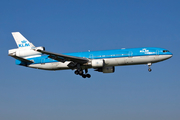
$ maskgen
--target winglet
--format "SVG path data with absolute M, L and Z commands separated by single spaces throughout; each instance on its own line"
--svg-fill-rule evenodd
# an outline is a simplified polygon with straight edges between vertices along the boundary
M 12 32 L 12 34 L 15 40 L 18 47 L 19 48 L 26 48 L 30 49 L 36 47 L 31 43 L 19 32 Z

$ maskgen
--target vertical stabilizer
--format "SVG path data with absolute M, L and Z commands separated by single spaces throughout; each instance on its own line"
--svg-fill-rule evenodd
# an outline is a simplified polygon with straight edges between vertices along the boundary
M 25 48 L 30 49 L 36 47 L 31 43 L 19 32 L 12 32 L 12 34 L 15 40 L 18 47 L 19 48 Z

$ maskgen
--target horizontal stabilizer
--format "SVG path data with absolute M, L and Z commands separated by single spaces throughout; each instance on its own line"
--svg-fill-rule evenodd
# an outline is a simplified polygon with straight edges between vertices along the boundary
M 21 57 L 15 56 L 17 55 L 9 54 L 9 56 L 14 57 L 14 58 L 27 63 L 35 63 L 32 61 L 28 60 Z

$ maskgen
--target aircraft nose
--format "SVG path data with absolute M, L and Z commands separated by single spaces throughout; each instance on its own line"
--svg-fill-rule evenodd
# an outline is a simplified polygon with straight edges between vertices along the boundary
M 173 55 L 170 51 L 171 58 Z
M 170 52 L 170 55 L 169 53 L 168 58 L 170 58 L 174 55 Z

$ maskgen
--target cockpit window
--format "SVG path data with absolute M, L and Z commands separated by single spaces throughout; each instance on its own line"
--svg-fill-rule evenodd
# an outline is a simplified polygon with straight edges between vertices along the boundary
M 163 52 L 170 52 L 167 50 L 163 50 Z

